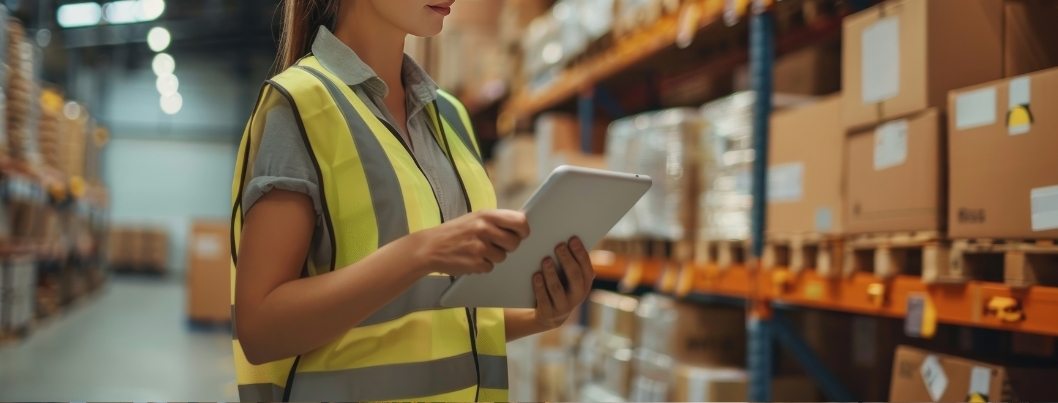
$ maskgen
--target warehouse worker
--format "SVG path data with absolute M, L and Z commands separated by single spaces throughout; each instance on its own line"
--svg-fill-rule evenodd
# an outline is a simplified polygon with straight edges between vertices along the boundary
M 557 261 L 545 260 L 531 282 L 536 294 L 536 309 L 443 309 L 438 298 L 454 276 L 488 272 L 529 234 L 525 215 L 517 211 L 495 210 L 495 195 L 481 163 L 481 155 L 465 109 L 454 97 L 442 91 L 414 61 L 402 52 L 406 35 L 437 35 L 454 2 L 450 0 L 286 0 L 279 62 L 283 71 L 264 85 L 241 142 L 233 187 L 233 305 L 235 362 L 241 400 L 423 400 L 434 401 L 507 400 L 506 342 L 559 326 L 586 297 L 594 276 L 585 245 L 575 238 L 556 247 Z

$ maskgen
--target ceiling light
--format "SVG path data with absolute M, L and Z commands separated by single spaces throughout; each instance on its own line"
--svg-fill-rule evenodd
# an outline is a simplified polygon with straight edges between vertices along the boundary
M 179 79 L 174 75 L 170 74 L 168 75 L 163 75 L 158 77 L 156 81 L 156 87 L 159 93 L 163 96 L 167 96 L 172 95 L 177 93 L 179 88 Z
M 160 105 L 163 112 L 169 115 L 174 115 L 178 113 L 182 108 L 182 97 L 179 93 L 175 93 L 167 96 L 162 96 L 160 100 Z
M 154 56 L 152 63 L 152 69 L 156 75 L 160 77 L 173 74 L 175 70 L 175 61 L 173 57 L 167 53 L 159 53 Z
M 121 24 L 138 22 L 141 8 L 139 2 L 135 0 L 120 0 L 107 3 L 103 6 L 103 14 L 106 21 L 111 24 Z
M 154 27 L 148 32 L 147 41 L 151 50 L 157 52 L 162 52 L 170 45 L 171 39 L 171 34 L 166 28 L 160 27 Z
M 93 2 L 66 4 L 59 7 L 57 11 L 57 20 L 59 25 L 64 28 L 69 28 L 95 25 L 100 22 L 102 15 L 102 10 L 100 4 Z
M 151 21 L 159 18 L 164 13 L 166 6 L 165 0 L 139 0 L 140 10 L 139 21 Z

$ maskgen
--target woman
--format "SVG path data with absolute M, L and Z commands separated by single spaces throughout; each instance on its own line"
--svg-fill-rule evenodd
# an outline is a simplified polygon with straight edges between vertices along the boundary
M 453 4 L 453 0 L 286 0 L 280 62 L 282 72 L 264 85 L 240 146 L 233 189 L 233 288 L 234 352 L 241 400 L 507 400 L 505 342 L 559 326 L 586 297 L 594 276 L 585 245 L 575 238 L 556 247 L 557 262 L 546 259 L 532 280 L 537 302 L 536 309 L 442 309 L 437 300 L 453 276 L 488 272 L 530 233 L 523 213 L 495 209 L 495 195 L 481 164 L 479 151 L 465 109 L 450 95 L 438 90 L 432 80 L 402 51 L 406 35 L 436 36 Z

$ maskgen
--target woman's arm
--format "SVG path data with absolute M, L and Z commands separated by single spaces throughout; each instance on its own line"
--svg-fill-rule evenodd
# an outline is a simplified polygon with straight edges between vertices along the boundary
M 494 211 L 471 214 L 430 230 L 421 231 L 393 242 L 348 267 L 308 278 L 299 278 L 307 255 L 316 219 L 311 200 L 301 193 L 273 190 L 257 201 L 246 215 L 237 267 L 236 294 L 236 332 L 250 363 L 263 363 L 304 353 L 326 344 L 371 315 L 406 290 L 421 277 L 435 271 L 453 274 L 488 272 L 529 233 L 524 214 L 511 211 Z

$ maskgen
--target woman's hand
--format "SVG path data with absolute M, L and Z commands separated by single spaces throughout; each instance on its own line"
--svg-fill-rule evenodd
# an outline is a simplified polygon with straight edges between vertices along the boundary
M 555 248 L 555 254 L 558 259 L 558 266 L 550 256 L 544 260 L 541 271 L 535 274 L 532 281 L 537 303 L 534 313 L 534 321 L 548 330 L 559 326 L 564 323 L 572 311 L 578 307 L 586 298 L 590 292 L 595 275 L 587 249 L 579 238 L 575 237 L 568 242 L 560 244 Z M 567 281 L 565 287 L 560 278 L 559 270 L 562 270 Z
M 409 240 L 413 242 L 419 266 L 424 270 L 423 275 L 433 272 L 439 272 L 451 275 L 460 275 L 491 272 L 495 265 L 505 260 L 508 253 L 516 249 L 522 240 L 529 236 L 529 227 L 524 213 L 510 210 L 492 210 L 471 213 L 433 228 L 412 234 Z

